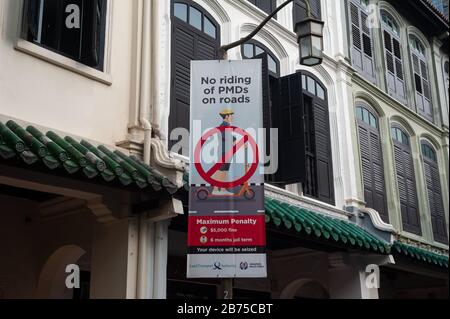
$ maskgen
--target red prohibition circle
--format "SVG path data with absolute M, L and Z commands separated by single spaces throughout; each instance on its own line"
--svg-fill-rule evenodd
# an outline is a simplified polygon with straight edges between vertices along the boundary
M 202 136 L 199 142 L 198 142 L 194 151 L 194 158 L 195 166 L 200 176 L 209 184 L 216 187 L 223 188 L 234 188 L 242 185 L 246 182 L 253 176 L 256 171 L 258 167 L 259 161 L 259 153 L 257 144 L 251 135 L 245 131 L 237 127 L 233 126 L 219 126 L 221 127 L 214 128 L 210 130 Z M 222 133 L 227 130 L 232 130 L 240 134 L 247 140 L 251 147 L 255 155 L 253 163 L 251 163 L 251 166 L 247 173 L 242 177 L 235 181 L 230 182 L 226 182 L 218 181 L 212 178 L 212 176 L 214 173 L 210 175 L 205 171 L 201 164 L 201 152 L 202 148 L 208 139 L 212 136 L 218 133 Z M 221 163 L 222 166 L 225 163 Z

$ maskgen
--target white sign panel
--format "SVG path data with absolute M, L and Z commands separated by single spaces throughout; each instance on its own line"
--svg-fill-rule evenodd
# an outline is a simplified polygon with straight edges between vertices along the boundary
M 266 263 L 266 244 L 264 198 L 264 138 L 262 104 L 262 75 L 261 60 L 246 60 L 244 61 L 193 61 L 191 67 L 191 101 L 190 176 L 189 225 L 188 244 L 189 250 L 187 270 L 187 278 L 259 278 L 267 276 Z

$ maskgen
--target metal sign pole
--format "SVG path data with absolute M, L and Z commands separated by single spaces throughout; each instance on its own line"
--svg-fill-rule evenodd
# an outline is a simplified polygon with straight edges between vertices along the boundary
M 235 279 L 229 278 L 225 278 L 221 280 L 221 283 L 219 287 L 219 299 L 224 299 L 228 300 L 229 299 L 233 299 L 233 280 Z
M 233 278 L 223 278 L 221 281 L 219 298 L 222 299 L 233 299 Z M 228 59 L 228 55 L 227 51 L 223 50 L 224 51 L 219 52 L 220 58 L 222 60 L 226 60 Z

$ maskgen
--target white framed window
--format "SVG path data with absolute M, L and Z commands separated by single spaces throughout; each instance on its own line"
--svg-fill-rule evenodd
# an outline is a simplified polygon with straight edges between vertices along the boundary
M 431 95 L 430 78 L 427 59 L 428 60 L 426 48 L 416 35 L 410 35 L 409 38 L 412 66 L 413 76 L 413 83 L 415 91 L 415 104 L 418 114 L 433 122 L 434 118 L 433 109 L 431 101 Z
M 390 95 L 395 97 L 403 103 L 406 103 L 406 96 L 404 72 L 404 67 L 401 43 L 402 42 L 399 24 L 394 19 L 388 12 L 382 10 L 381 14 L 383 37 L 386 71 L 386 77 L 388 92 Z

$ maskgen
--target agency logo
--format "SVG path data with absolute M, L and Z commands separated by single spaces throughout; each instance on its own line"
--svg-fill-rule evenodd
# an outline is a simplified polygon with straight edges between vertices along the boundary
M 240 265 L 240 269 L 242 270 L 246 270 L 250 267 L 249 266 L 247 262 L 241 262 Z
M 213 265 L 213 270 L 223 270 L 223 269 L 220 262 L 215 262 Z

